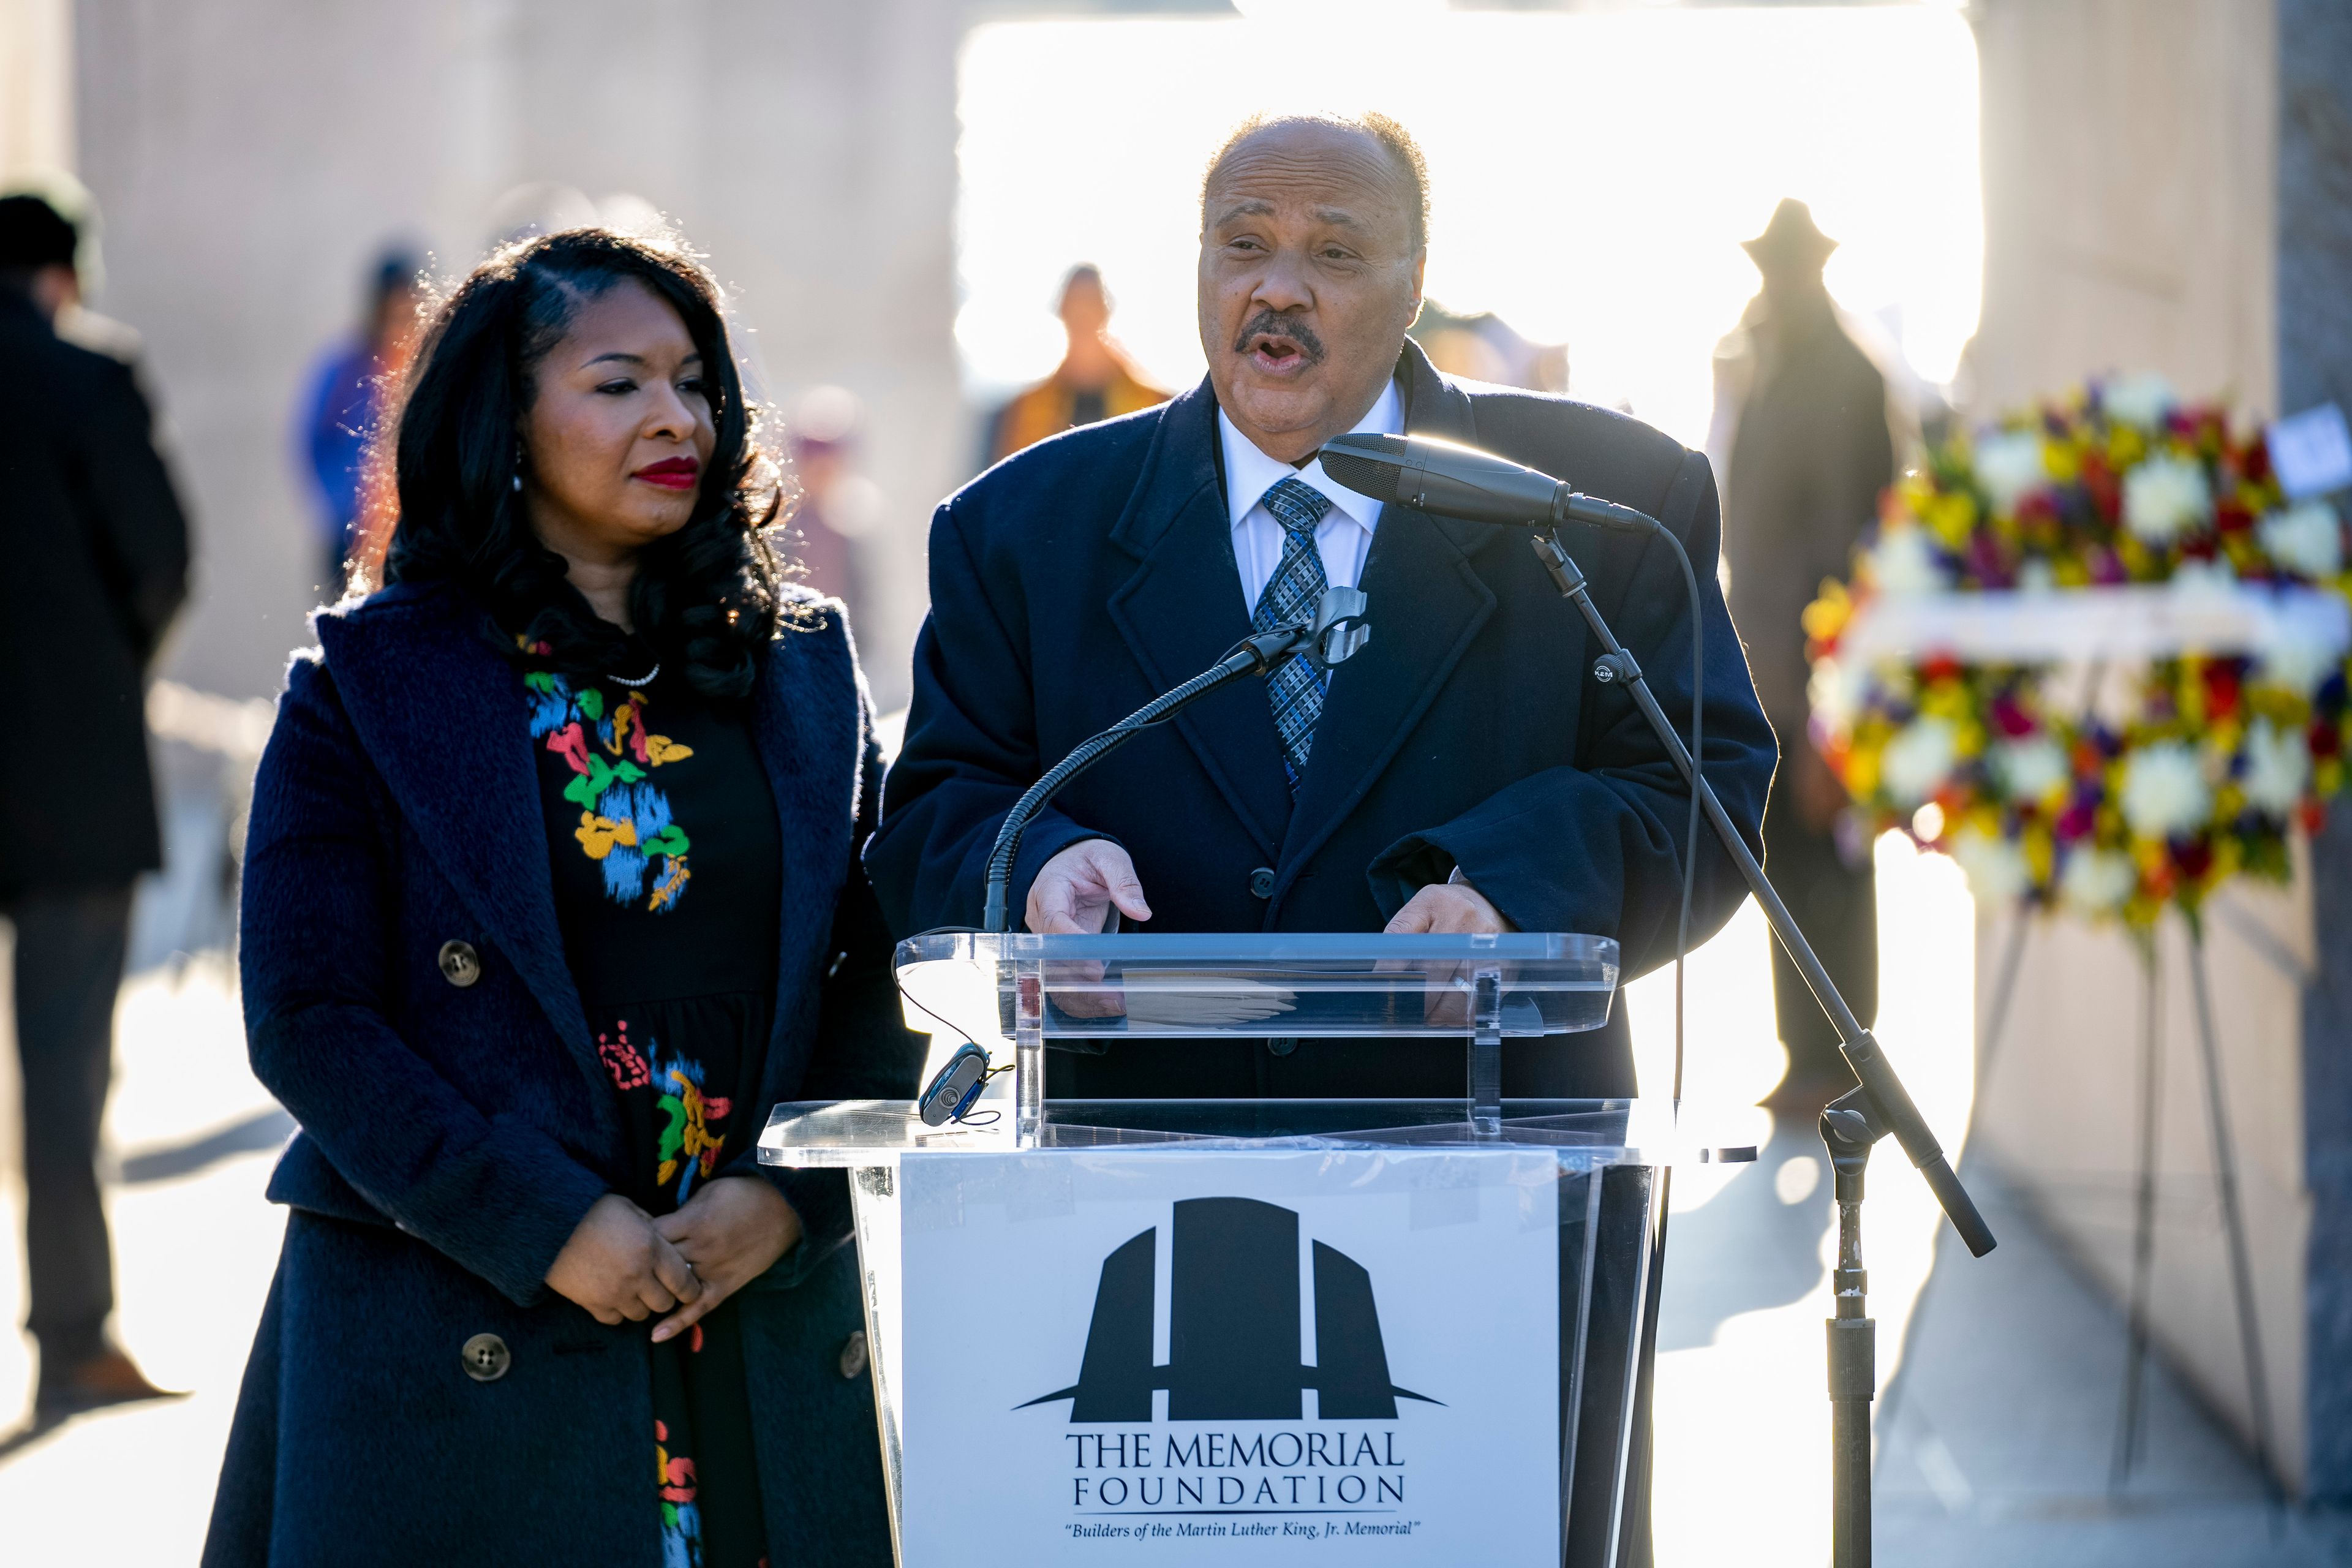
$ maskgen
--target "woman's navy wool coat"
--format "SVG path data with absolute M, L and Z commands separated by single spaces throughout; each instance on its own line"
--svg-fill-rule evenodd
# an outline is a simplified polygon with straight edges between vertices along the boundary
M 245 868 L 240 966 L 252 1067 L 301 1125 L 273 1175 L 268 1196 L 291 1209 L 283 1251 L 241 1392 L 204 1561 L 208 1564 L 590 1563 L 651 1568 L 660 1562 L 647 1323 L 607 1328 L 542 1284 L 550 1265 L 588 1207 L 625 1180 L 618 1104 L 599 1065 L 560 936 L 521 685 L 478 608 L 450 587 L 399 585 L 316 622 L 320 646 L 295 660 L 255 789 Z M 881 920 L 854 852 L 872 826 L 881 762 L 839 605 L 810 603 L 816 629 L 786 631 L 762 655 L 752 718 L 786 844 L 776 1026 L 757 1100 L 911 1095 L 923 1042 L 899 1024 Z M 840 1173 L 772 1173 L 803 1217 L 808 1238 L 740 1297 L 772 1563 L 887 1566 L 890 1553 L 870 1380 L 848 1341 L 863 1325 L 846 1190 Z M 485 1332 L 509 1347 L 509 1370 L 491 1382 L 467 1374 L 460 1348 Z M 440 955 L 455 941 L 478 953 L 478 979 L 446 978 Z M 758 1173 L 749 1140 L 722 1173 Z

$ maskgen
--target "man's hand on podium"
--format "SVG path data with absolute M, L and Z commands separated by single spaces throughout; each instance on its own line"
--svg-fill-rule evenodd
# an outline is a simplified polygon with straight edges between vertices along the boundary
M 1494 905 L 1465 880 L 1425 885 L 1391 917 L 1383 931 L 1387 934 L 1487 933 L 1512 931 L 1517 929 Z
M 1026 924 L 1032 932 L 1042 934 L 1095 934 L 1108 927 L 1113 908 L 1136 921 L 1148 921 L 1151 915 L 1129 855 L 1120 846 L 1105 839 L 1086 839 L 1050 858 L 1034 881 L 1025 905 Z M 1104 986 L 1102 964 L 1089 963 L 1051 964 L 1045 981 L 1055 1006 L 1076 1017 L 1117 1017 L 1126 1013 L 1125 996 L 1117 986 Z
M 1517 929 L 1484 896 L 1465 879 L 1423 886 L 1384 927 L 1385 934 L 1497 933 Z M 1431 1025 L 1449 1028 L 1466 1027 L 1469 1022 L 1471 990 L 1475 984 L 1475 970 L 1468 964 L 1436 963 L 1418 965 L 1430 987 L 1424 998 L 1424 1017 Z
M 1072 846 L 1049 859 L 1032 884 L 1025 908 L 1026 925 L 1037 934 L 1096 934 L 1108 928 L 1111 907 L 1139 922 L 1152 918 L 1130 858 L 1124 848 L 1107 839 L 1087 839 Z

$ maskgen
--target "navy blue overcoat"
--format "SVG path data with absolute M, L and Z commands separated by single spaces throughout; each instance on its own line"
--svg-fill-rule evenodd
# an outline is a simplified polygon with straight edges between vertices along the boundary
M 1455 521 L 1392 504 L 1383 509 L 1362 574 L 1373 640 L 1335 672 L 1295 804 L 1264 685 L 1250 681 L 1212 696 L 1080 777 L 1029 829 L 1011 884 L 1015 919 L 1044 861 L 1086 837 L 1112 837 L 1132 855 L 1159 931 L 1376 931 L 1417 889 L 1458 868 L 1521 930 L 1598 933 L 1621 942 L 1628 978 L 1673 956 L 1689 798 L 1657 741 L 1623 691 L 1593 679 L 1594 646 L 1517 530 Z M 1215 662 L 1251 629 L 1224 500 L 1213 389 L 1206 383 L 1157 408 L 1071 431 L 1016 454 L 954 495 L 936 513 L 929 543 L 932 609 L 917 646 L 910 720 L 866 863 L 897 929 L 978 923 L 988 852 L 1006 812 L 1030 783 L 1083 740 Z M 1659 518 L 1683 542 L 1696 569 L 1705 637 L 1705 757 L 1708 778 L 1753 850 L 1778 753 L 1716 579 L 1719 510 L 1707 459 L 1639 421 L 1601 407 L 1444 377 L 1408 342 L 1397 369 L 1409 430 L 1485 447 Z M 1053 1092 L 1097 1096 L 1460 1096 L 1462 1057 L 1422 1043 L 1306 1042 L 1263 1047 L 1156 1043 L 1053 1061 Z M 1677 725 L 1686 725 L 1694 679 L 1689 596 L 1670 550 L 1654 539 L 1571 525 L 1564 533 L 1598 604 Z M 1503 1087 L 1512 1095 L 1626 1095 L 1635 1087 L 1622 1008 L 1601 1033 L 1507 1046 Z M 1713 933 L 1746 895 L 1737 869 L 1702 825 L 1692 942 Z
M 268 1195 L 291 1209 L 284 1249 L 240 1395 L 205 1560 L 207 1564 L 603 1563 L 652 1567 L 659 1562 L 647 1324 L 607 1328 L 542 1284 L 548 1267 L 590 1205 L 626 1183 L 618 1105 L 598 1062 L 561 940 L 521 686 L 478 608 L 449 587 L 400 585 L 317 620 L 320 647 L 296 658 L 256 784 L 245 869 L 240 969 L 252 1066 L 301 1125 L 273 1175 Z M 814 629 L 787 631 L 762 655 L 752 719 L 786 845 L 776 1024 L 758 1100 L 912 1094 L 923 1042 L 898 1023 L 887 936 L 855 854 L 873 811 L 880 759 L 840 606 L 826 604 Z M 772 1173 L 805 1222 L 809 1237 L 740 1297 L 772 1562 L 887 1565 L 890 1556 L 870 1380 L 844 1344 L 863 1324 L 845 1185 L 838 1173 Z M 509 1347 L 509 1371 L 489 1383 L 467 1375 L 459 1351 L 481 1332 Z M 479 954 L 478 980 L 446 978 L 438 955 L 454 940 Z M 748 1142 L 722 1174 L 758 1172 Z

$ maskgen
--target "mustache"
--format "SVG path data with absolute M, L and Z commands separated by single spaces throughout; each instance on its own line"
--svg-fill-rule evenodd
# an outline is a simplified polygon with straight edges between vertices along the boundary
M 1268 309 L 1263 310 L 1247 322 L 1238 334 L 1233 345 L 1233 353 L 1245 353 L 1251 339 L 1262 335 L 1286 339 L 1297 345 L 1311 364 L 1320 363 L 1326 356 L 1325 347 L 1313 330 L 1304 322 Z

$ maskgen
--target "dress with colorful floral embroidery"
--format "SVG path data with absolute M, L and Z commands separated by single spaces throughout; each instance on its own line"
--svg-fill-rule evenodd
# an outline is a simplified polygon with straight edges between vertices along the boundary
M 772 1020 L 783 865 L 775 805 L 744 713 L 705 701 L 683 680 L 664 673 L 644 687 L 568 677 L 527 659 L 522 679 L 540 774 L 558 918 L 604 1065 L 621 1103 L 633 1180 L 625 1195 L 656 1215 L 678 1209 L 759 1131 L 745 1096 L 758 1081 Z M 653 1347 L 655 1479 L 665 1568 L 757 1568 L 766 1556 L 739 1321 L 731 1301 L 678 1338 Z

